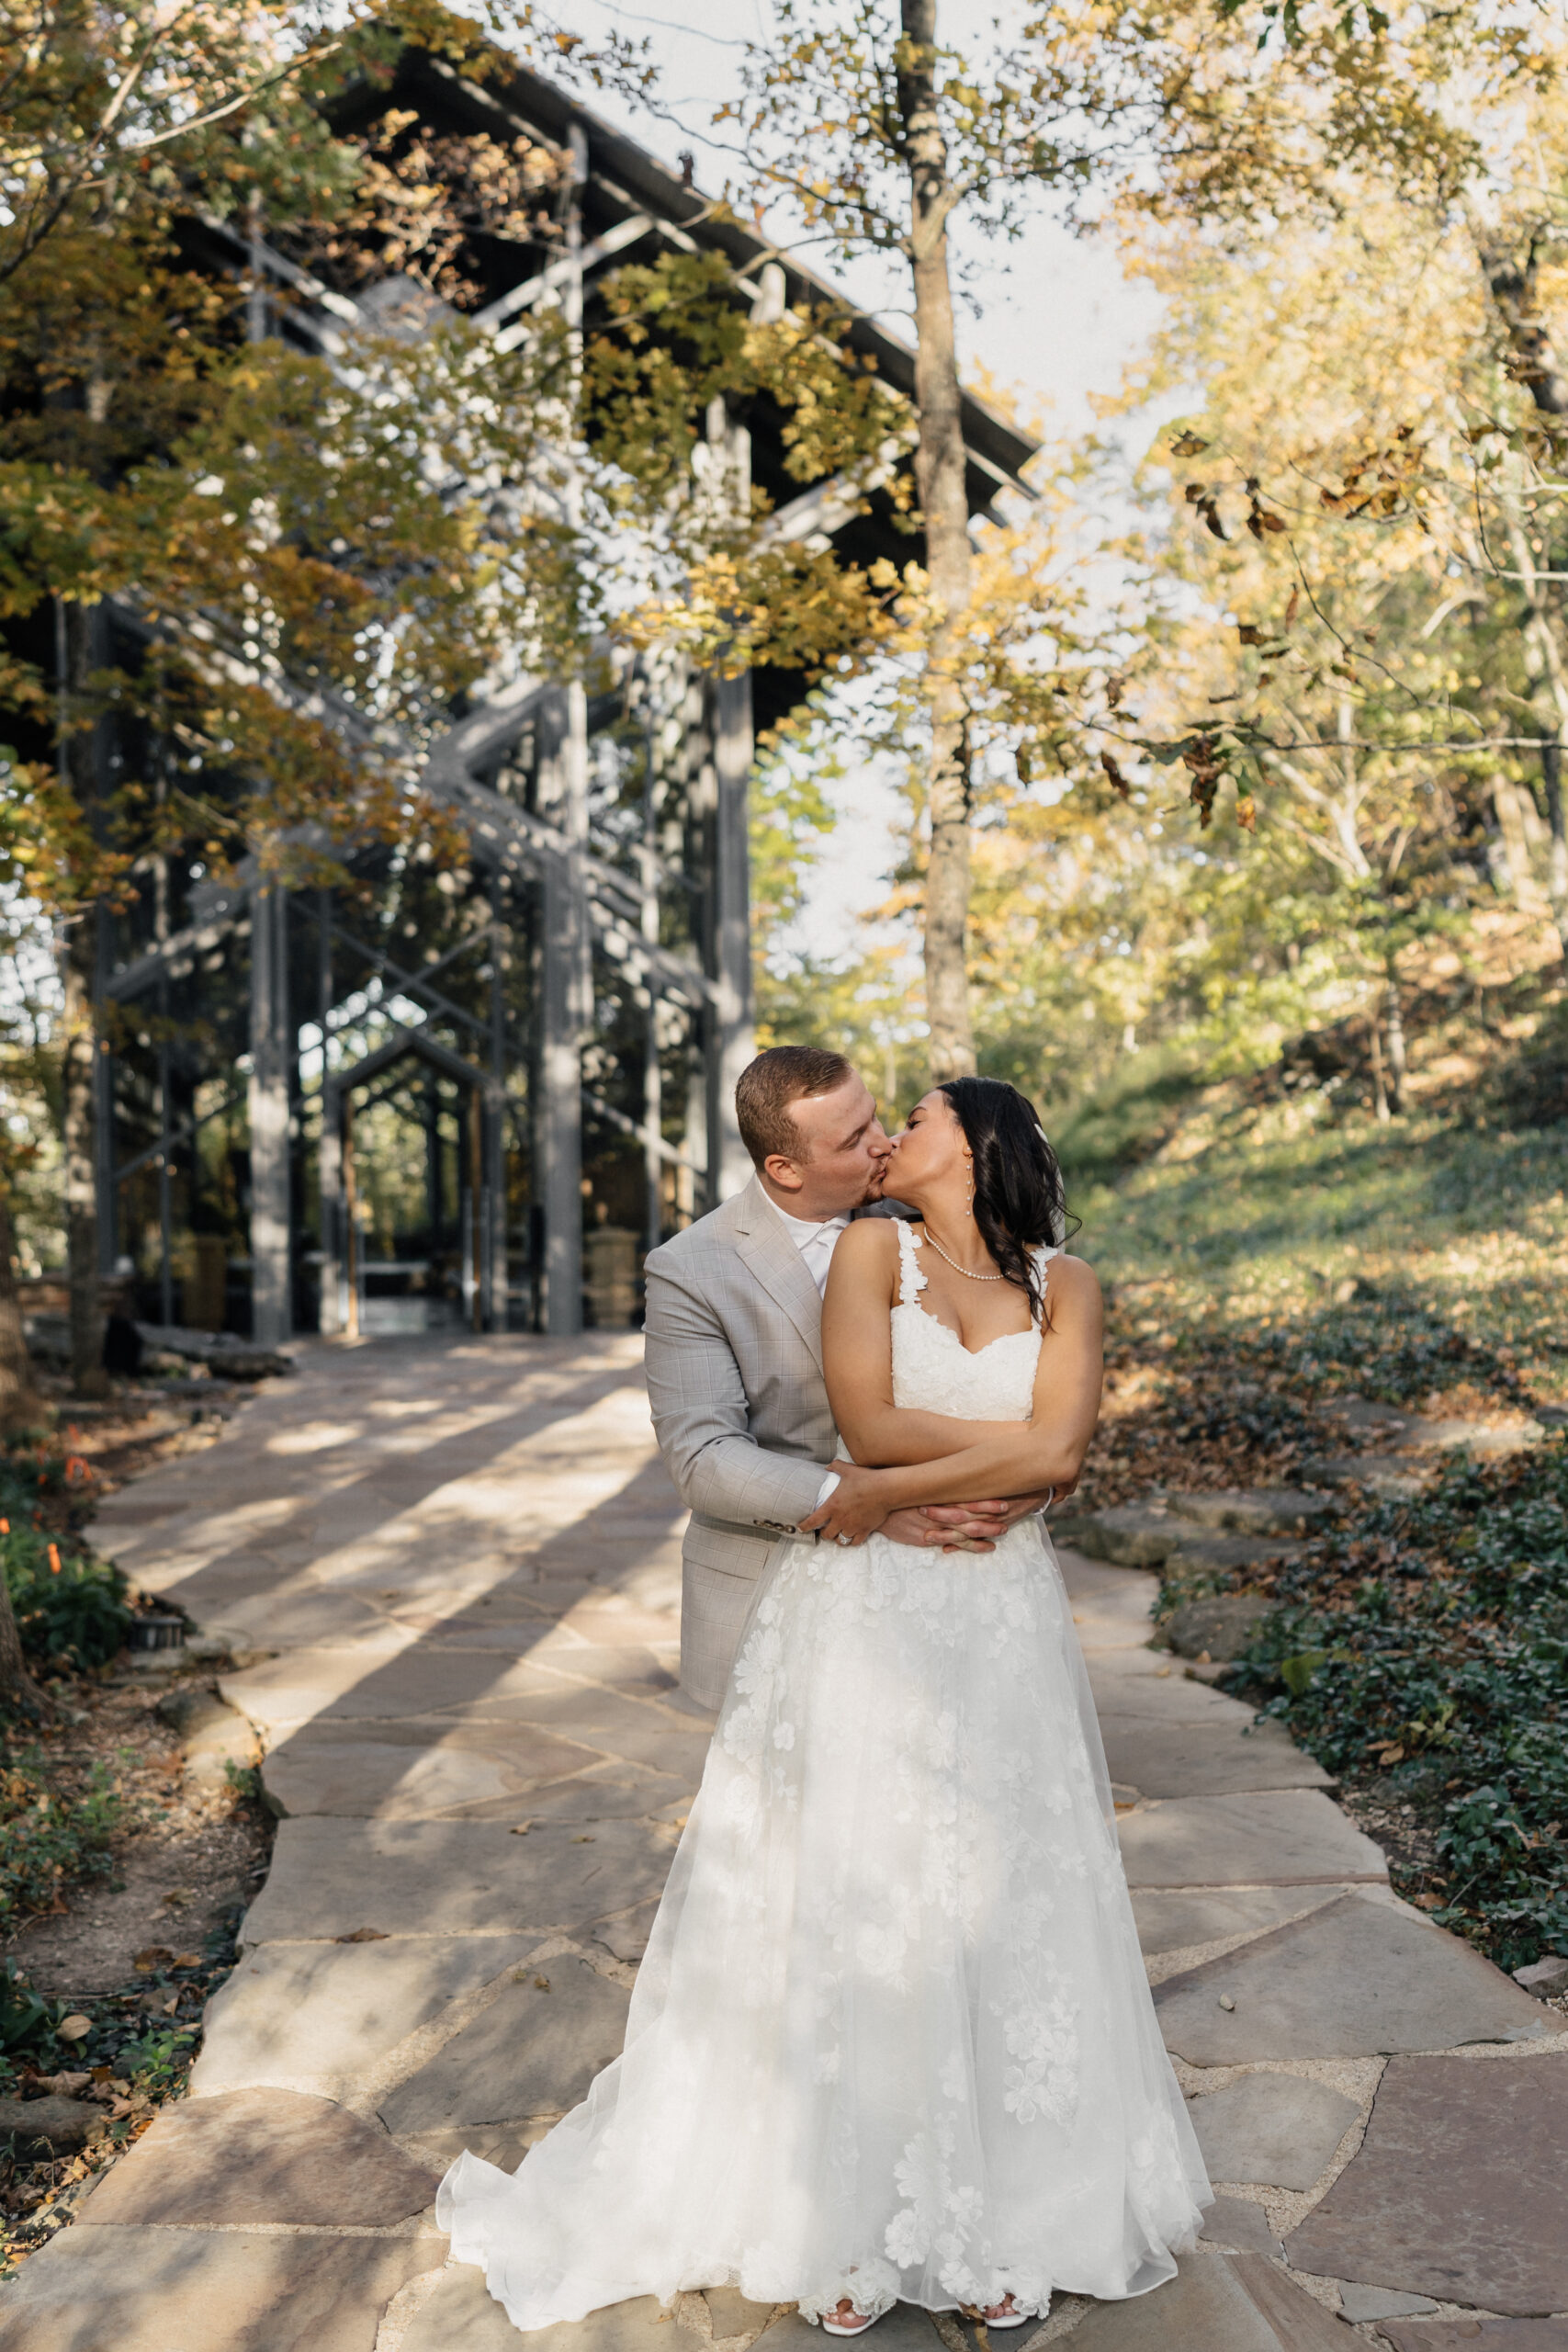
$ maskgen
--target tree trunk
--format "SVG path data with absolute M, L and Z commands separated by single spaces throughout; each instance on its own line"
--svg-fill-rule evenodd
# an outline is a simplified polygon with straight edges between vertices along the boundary
M 1517 497 L 1506 495 L 1503 506 L 1510 548 L 1527 602 L 1524 634 L 1551 702 L 1557 723 L 1556 741 L 1542 743 L 1541 753 L 1551 841 L 1548 892 L 1563 958 L 1568 961 L 1568 837 L 1565 833 L 1561 776 L 1561 751 L 1568 737 L 1568 667 L 1537 571 Z
M 101 1308 L 96 1184 L 96 1057 L 97 1049 L 93 1016 L 92 951 L 93 915 L 87 911 L 70 926 L 64 956 L 62 1027 L 63 1184 L 67 1251 L 72 1379 L 75 1393 L 85 1398 L 106 1395 L 108 1383 L 102 1363 L 104 1320 Z
M 40 1696 L 27 1669 L 12 1603 L 4 1575 L 0 1572 L 0 1709 L 19 1707 L 31 1716 L 40 1713 Z
M 1557 739 L 1542 739 L 1540 752 L 1550 838 L 1550 897 L 1564 956 L 1568 958 L 1568 828 L 1565 824 L 1562 775 L 1562 744 Z
M 1396 976 L 1391 967 L 1386 984 L 1385 1018 L 1390 1079 L 1389 1097 L 1393 1112 L 1403 1116 L 1407 1108 L 1406 1074 L 1406 1055 L 1401 997 Z
M 85 1398 L 107 1395 L 108 1384 L 102 1363 L 103 1317 L 101 1311 L 96 1176 L 97 1044 L 95 1015 L 96 925 L 94 907 L 82 904 L 66 928 L 62 961 L 63 1190 L 67 1250 L 73 1385 Z M 95 747 L 91 738 L 71 726 L 74 695 L 85 687 L 92 668 L 93 615 L 57 599 L 58 754 L 62 779 L 89 818 L 96 797 Z
M 0 1182 L 0 1430 L 12 1430 L 38 1425 L 45 1417 L 44 1408 L 34 1388 L 23 1332 L 12 1250 L 10 1203 L 5 1185 Z M 36 1714 L 41 1702 L 28 1673 L 5 1574 L 0 1570 L 0 1708 L 19 1706 Z
M 901 0 L 898 98 L 910 179 L 910 254 L 917 333 L 916 397 L 919 423 L 916 470 L 927 542 L 927 567 L 936 615 L 929 652 L 928 687 L 931 736 L 929 789 L 930 848 L 925 906 L 925 958 L 931 1075 L 938 1080 L 973 1072 L 976 1062 L 967 992 L 966 944 L 970 873 L 970 795 L 964 691 L 959 671 L 971 576 L 964 456 L 946 231 L 953 198 L 935 89 L 936 0 Z
M 35 1387 L 24 1334 L 13 1251 L 13 1237 L 9 1198 L 4 1182 L 0 1181 L 0 1432 L 34 1428 L 45 1421 L 46 1409 Z M 0 1651 L 4 1650 L 4 1634 L 0 1629 Z
M 1380 1124 L 1388 1123 L 1392 1116 L 1385 1085 L 1380 1022 L 1374 1011 L 1369 1023 L 1374 1116 Z

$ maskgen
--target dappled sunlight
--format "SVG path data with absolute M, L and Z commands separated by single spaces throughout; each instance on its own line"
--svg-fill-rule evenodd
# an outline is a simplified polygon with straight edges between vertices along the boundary
M 288 1455 L 329 1451 L 355 1442 L 363 1436 L 363 1429 L 360 1423 L 341 1424 L 317 1423 L 279 1432 L 267 1442 L 266 1451 L 272 1453 Z

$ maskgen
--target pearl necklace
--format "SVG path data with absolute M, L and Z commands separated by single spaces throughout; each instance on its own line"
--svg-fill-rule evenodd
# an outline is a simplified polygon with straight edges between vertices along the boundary
M 970 1279 L 987 1281 L 1002 1281 L 1006 1277 L 1000 1272 L 981 1272 L 964 1267 L 952 1259 L 931 1231 L 928 1225 L 924 1237 L 950 1266 L 961 1274 Z

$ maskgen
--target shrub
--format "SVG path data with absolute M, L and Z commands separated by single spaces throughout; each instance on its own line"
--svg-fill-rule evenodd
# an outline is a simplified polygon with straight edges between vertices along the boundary
M 1433 1916 L 1485 1945 L 1509 1969 L 1568 1943 L 1568 1440 L 1559 1438 L 1499 1464 L 1451 1458 L 1433 1487 L 1412 1501 L 1375 1504 L 1278 1574 L 1272 1591 L 1278 1606 L 1242 1666 L 1241 1679 L 1269 1693 L 1265 1712 L 1279 1717 L 1327 1769 L 1348 1779 L 1374 1772 L 1390 1777 L 1435 1829 L 1442 1899 Z
M 95 1765 L 82 1792 L 67 1797 L 46 1778 L 40 1754 L 36 1748 L 0 1756 L 0 1927 L 14 1927 L 19 1916 L 41 1910 L 54 1901 L 63 1883 L 87 1871 L 107 1871 L 109 1842 L 130 1818 L 130 1808 L 106 1765 Z
M 5 1575 L 25 1653 L 60 1667 L 91 1668 L 109 1662 L 121 1645 L 132 1614 L 126 1603 L 126 1580 L 112 1564 L 65 1547 L 34 1526 L 14 1526 L 0 1538 L 0 1569 Z

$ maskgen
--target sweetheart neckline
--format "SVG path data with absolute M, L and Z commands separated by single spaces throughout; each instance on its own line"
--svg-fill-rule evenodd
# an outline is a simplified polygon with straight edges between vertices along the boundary
M 921 1307 L 917 1299 L 899 1301 L 894 1312 L 911 1310 L 937 1329 L 945 1332 L 971 1360 L 977 1360 L 991 1349 L 1008 1340 L 1022 1338 L 1039 1339 L 1038 1331 L 1032 1324 L 1025 1330 L 1010 1334 L 1000 1334 L 978 1349 L 971 1350 L 963 1341 L 960 1334 Z

